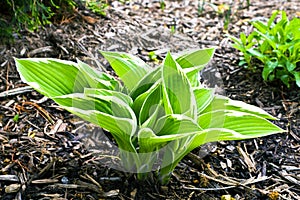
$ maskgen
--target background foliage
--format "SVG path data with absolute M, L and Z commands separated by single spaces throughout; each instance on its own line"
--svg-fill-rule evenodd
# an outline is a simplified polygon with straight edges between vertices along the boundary
M 234 42 L 233 47 L 239 50 L 243 55 L 241 58 L 239 65 L 241 66 L 246 65 L 248 69 L 256 70 L 256 68 L 262 66 L 262 76 L 265 81 L 281 80 L 289 88 L 291 83 L 295 82 L 298 87 L 300 87 L 300 53 L 299 55 L 300 47 L 300 19 L 298 18 L 289 19 L 284 11 L 275 11 L 268 20 L 267 23 L 259 20 L 253 20 L 251 23 L 255 29 L 247 37 L 245 33 L 240 33 L 240 38 L 230 37 Z M 280 20 L 276 20 L 278 15 L 281 16 Z
M 13 34 L 18 33 L 25 29 L 26 30 L 33 31 L 40 27 L 51 23 L 54 18 L 61 19 L 66 13 L 70 13 L 74 12 L 74 8 L 78 6 L 84 6 L 96 13 L 101 15 L 105 15 L 105 9 L 107 5 L 106 1 L 98 0 L 51 0 L 47 1 L 39 0 L 29 0 L 25 1 L 21 0 L 2 0 L 0 3 L 0 40 L 3 42 L 11 41 L 13 37 Z

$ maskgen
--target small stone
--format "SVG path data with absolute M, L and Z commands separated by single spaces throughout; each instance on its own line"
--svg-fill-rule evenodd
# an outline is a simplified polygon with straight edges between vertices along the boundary
M 21 186 L 20 184 L 10 184 L 12 185 L 8 185 L 5 189 L 5 193 L 14 193 L 18 192 Z
M 61 182 L 64 184 L 68 184 L 69 183 L 69 179 L 67 177 L 63 176 L 61 179 Z

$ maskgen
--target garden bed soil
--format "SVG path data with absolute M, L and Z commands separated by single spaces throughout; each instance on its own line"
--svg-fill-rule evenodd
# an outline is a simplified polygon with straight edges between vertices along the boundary
M 201 14 L 198 9 L 197 1 L 165 1 L 166 7 L 162 10 L 159 2 L 133 1 L 123 4 L 119 2 L 110 2 L 106 17 L 97 16 L 88 10 L 80 9 L 73 14 L 67 15 L 62 19 L 55 19 L 55 23 L 33 32 L 23 31 L 15 36 L 14 43 L 0 45 L 0 194 L 0 199 L 158 199 L 228 199 L 233 198 L 237 200 L 248 199 L 300 199 L 300 90 L 294 85 L 288 88 L 279 82 L 267 83 L 263 81 L 260 70 L 253 72 L 238 66 L 240 54 L 232 48 L 226 34 L 238 36 L 240 32 L 250 33 L 251 27 L 248 22 L 254 18 L 268 18 L 274 9 L 285 9 L 290 17 L 299 17 L 300 2 L 296 0 L 290 1 L 265 1 L 251 0 L 251 4 L 248 8 L 245 0 L 242 4 L 237 1 L 232 5 L 231 20 L 226 31 L 224 27 L 224 16 L 215 12 L 212 7 L 207 4 Z M 112 71 L 100 55 L 99 50 L 114 51 L 126 51 L 137 55 L 152 65 L 148 52 L 155 51 L 159 61 L 169 49 L 173 52 L 197 48 L 207 48 L 213 46 L 217 47 L 214 58 L 202 73 L 203 83 L 213 87 L 217 87 L 219 92 L 233 99 L 240 100 L 260 107 L 279 119 L 275 123 L 287 132 L 266 137 L 242 141 L 226 141 L 207 145 L 203 148 L 198 148 L 184 158 L 174 171 L 168 184 L 161 186 L 154 176 L 144 181 L 137 181 L 135 174 L 130 174 L 111 168 L 111 152 L 102 150 L 97 146 L 110 142 L 100 128 L 79 119 L 58 107 L 52 100 L 45 98 L 21 82 L 12 57 L 49 57 L 75 61 L 77 57 L 95 67 L 102 65 Z M 229 1 L 211 1 L 220 8 Z

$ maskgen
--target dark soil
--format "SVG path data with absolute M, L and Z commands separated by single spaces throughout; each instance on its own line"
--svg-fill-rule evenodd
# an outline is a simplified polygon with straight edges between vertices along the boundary
M 219 14 L 207 4 L 201 14 L 198 10 L 197 1 L 165 1 L 167 7 L 162 11 L 159 2 L 134 1 L 124 4 L 117 2 L 111 2 L 107 17 L 100 17 L 87 10 L 81 9 L 77 12 L 62 19 L 56 19 L 54 24 L 33 32 L 22 31 L 20 35 L 14 35 L 15 42 L 0 46 L 0 199 L 91 199 L 226 199 L 272 199 L 300 199 L 300 90 L 294 85 L 288 89 L 279 82 L 267 83 L 263 81 L 260 70 L 253 72 L 237 66 L 239 57 L 238 52 L 232 48 L 226 34 L 238 35 L 243 31 L 247 33 L 251 30 L 249 19 L 269 17 L 274 9 L 285 9 L 290 17 L 299 17 L 300 4 L 299 0 L 283 1 L 266 1 L 250 0 L 251 4 L 248 8 L 245 2 L 235 2 L 232 6 L 230 22 L 226 31 L 224 27 L 224 13 Z M 278 118 L 275 123 L 288 132 L 251 140 L 224 142 L 207 145 L 203 148 L 196 149 L 181 162 L 173 173 L 169 184 L 162 186 L 156 181 L 155 174 L 145 181 L 137 181 L 135 174 L 126 173 L 110 168 L 109 156 L 112 152 L 97 152 L 97 143 L 109 142 L 102 130 L 79 119 L 58 107 L 53 101 L 45 98 L 22 83 L 15 68 L 13 57 L 50 57 L 71 60 L 78 58 L 96 67 L 101 64 L 110 69 L 106 62 L 100 57 L 99 50 L 130 52 L 153 64 L 148 55 L 150 51 L 155 51 L 159 59 L 164 56 L 168 49 L 174 52 L 186 49 L 210 47 L 217 46 L 215 57 L 202 73 L 203 80 L 206 84 L 218 87 L 220 92 L 233 99 L 241 100 L 260 107 Z M 211 1 L 217 6 L 230 1 Z M 17 88 L 21 89 L 17 95 L 10 92 Z M 203 158 L 203 150 L 209 150 L 208 154 Z

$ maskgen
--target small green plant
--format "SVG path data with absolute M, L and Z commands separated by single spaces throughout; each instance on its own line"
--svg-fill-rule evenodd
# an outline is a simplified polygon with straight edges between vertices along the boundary
M 228 27 L 231 21 L 231 13 L 232 15 L 231 11 L 232 12 L 231 8 L 232 6 L 230 5 L 222 4 L 218 6 L 218 11 L 219 15 L 223 15 L 224 17 L 224 23 L 223 28 L 224 30 L 228 30 Z
M 216 5 L 213 3 L 209 2 L 205 2 L 205 0 L 201 0 L 203 1 L 201 3 L 200 0 L 198 0 L 198 15 L 201 15 L 203 13 L 205 5 L 211 7 L 214 11 L 215 12 L 220 16 L 218 17 L 224 18 L 223 21 L 223 26 L 224 30 L 228 30 L 228 27 L 231 21 L 232 7 L 231 9 L 232 5 L 230 4 L 223 4 Z
M 164 8 L 165 10 L 166 4 L 164 0 L 160 0 L 160 8 L 163 12 Z
M 156 51 L 150 51 L 148 54 L 149 59 L 154 62 L 158 63 L 159 61 L 155 52 Z
M 205 0 L 198 0 L 197 6 L 198 14 L 199 15 L 201 15 L 202 14 L 204 10 Z
M 14 122 L 18 122 L 19 120 L 19 114 L 15 114 L 17 115 L 14 115 L 13 120 Z
M 63 108 L 76 115 L 109 131 L 114 138 L 120 151 L 120 156 L 125 171 L 136 172 L 139 179 L 145 179 L 155 166 L 159 165 L 158 176 L 163 185 L 167 183 L 172 172 L 183 157 L 195 148 L 208 142 L 227 140 L 239 140 L 264 136 L 285 131 L 268 121 L 267 119 L 275 120 L 276 119 L 260 108 L 215 94 L 213 89 L 204 87 L 199 81 L 198 74 L 211 59 L 215 48 L 207 48 L 184 53 L 175 59 L 169 52 L 166 56 L 162 64 L 153 69 L 139 58 L 126 53 L 112 52 L 100 52 L 107 59 L 117 75 L 118 79 L 106 73 L 97 71 L 81 61 L 73 62 L 47 58 L 15 59 L 17 68 L 22 80 L 46 96 L 52 99 Z
M 242 32 L 239 39 L 233 36 L 229 36 L 234 42 L 233 47 L 242 52 L 243 56 L 240 60 L 239 65 L 241 66 L 246 64 L 249 69 L 256 70 L 257 66 L 263 66 L 262 76 L 265 81 L 272 81 L 279 78 L 283 83 L 289 87 L 291 82 L 296 82 L 297 86 L 300 87 L 300 19 L 296 18 L 289 20 L 284 11 L 275 11 L 267 22 L 267 23 L 257 20 L 250 23 L 254 26 L 255 30 L 247 36 Z M 281 19 L 275 24 L 276 18 L 279 13 L 281 13 Z
M 249 8 L 251 4 L 250 0 L 248 0 L 246 1 L 247 5 L 247 8 Z
M 106 9 L 108 7 L 107 0 L 83 0 L 81 1 L 85 2 L 85 6 L 91 10 L 93 12 L 102 16 L 106 16 L 105 8 Z

